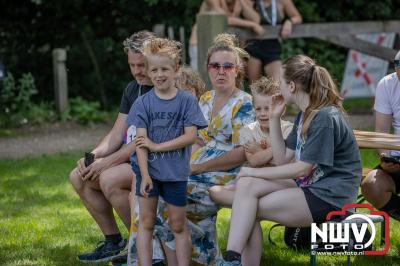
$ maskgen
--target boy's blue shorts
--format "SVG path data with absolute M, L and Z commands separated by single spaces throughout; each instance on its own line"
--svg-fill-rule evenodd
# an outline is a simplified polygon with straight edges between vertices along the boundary
M 149 197 L 155 197 L 162 196 L 162 197 L 166 203 L 181 207 L 186 206 L 187 202 L 187 181 L 163 181 L 157 180 L 152 178 L 153 185 L 153 189 L 149 193 Z M 142 179 L 141 175 L 136 175 L 136 195 L 143 197 L 143 196 L 140 192 L 141 181 Z

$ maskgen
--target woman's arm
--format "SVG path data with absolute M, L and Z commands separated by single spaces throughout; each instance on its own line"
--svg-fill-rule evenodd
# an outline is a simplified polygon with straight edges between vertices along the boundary
M 284 12 L 287 18 L 283 23 L 281 33 L 281 37 L 285 39 L 291 35 L 293 27 L 293 25 L 302 23 L 302 18 L 300 14 L 292 1 L 293 0 L 284 0 L 282 1 Z
M 294 155 L 294 151 L 290 149 L 286 148 L 286 146 L 283 137 L 281 127 L 281 121 L 280 117 L 275 117 L 270 119 L 269 124 L 270 122 L 270 135 L 271 141 L 270 143 L 272 151 L 272 155 L 274 159 L 275 162 L 279 165 L 285 164 L 289 162 L 293 159 Z
M 242 167 L 241 171 L 238 173 L 237 178 L 244 177 L 253 177 L 265 179 L 269 180 L 294 178 L 304 176 L 308 176 L 312 171 L 314 166 L 312 164 L 300 161 L 297 162 L 273 167 L 256 168 Z
M 190 172 L 191 175 L 198 174 L 205 172 L 220 171 L 225 171 L 234 168 L 243 164 L 246 160 L 243 146 L 240 146 L 229 151 L 223 155 L 219 157 L 212 159 L 201 164 L 190 164 L 191 171 Z
M 285 15 L 288 17 L 293 24 L 301 24 L 302 22 L 302 17 L 298 10 L 292 1 L 293 0 L 282 0 L 283 7 Z
M 256 34 L 261 35 L 264 33 L 264 28 L 259 24 L 249 20 L 242 19 L 242 18 L 228 16 L 228 25 L 230 26 L 246 28 L 251 30 L 255 32 Z
M 249 163 L 251 167 L 259 167 L 263 166 L 272 160 L 272 150 L 270 147 L 266 149 L 264 149 L 253 154 L 248 152 L 245 153 L 247 160 Z
M 253 8 L 253 4 L 251 0 L 240 0 L 240 3 L 242 7 L 242 13 L 243 17 L 254 22 L 258 24 L 260 24 L 261 19 L 259 13 Z

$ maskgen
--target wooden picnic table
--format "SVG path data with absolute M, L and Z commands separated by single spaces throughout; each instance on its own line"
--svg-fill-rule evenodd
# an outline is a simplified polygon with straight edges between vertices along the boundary
M 352 132 L 354 132 L 357 142 L 360 148 L 380 149 L 399 150 L 400 150 L 400 135 L 396 135 L 392 134 L 375 132 L 355 130 Z

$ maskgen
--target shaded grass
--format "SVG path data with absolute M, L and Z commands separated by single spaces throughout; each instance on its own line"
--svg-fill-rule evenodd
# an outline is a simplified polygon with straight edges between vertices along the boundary
M 20 160 L 0 160 L 0 265 L 81 265 L 76 259 L 76 255 L 91 249 L 102 237 L 101 232 L 92 220 L 68 182 L 68 174 L 82 153 L 70 153 L 36 158 L 27 158 Z M 266 240 L 264 245 L 262 265 L 309 265 L 309 257 L 307 253 L 295 252 L 286 248 L 283 241 L 283 228 L 275 230 L 272 236 L 278 246 L 274 246 Z M 400 231 L 398 227 L 398 222 L 391 221 L 391 251 L 385 257 L 358 257 L 352 258 L 353 265 L 400 265 L 400 261 L 395 258 L 398 253 L 397 246 L 400 239 Z M 218 225 L 220 247 L 225 248 L 229 229 L 230 210 L 224 209 L 219 212 Z M 345 265 L 346 257 L 318 256 L 318 265 Z M 376 154 L 371 150 L 363 150 L 362 154 L 364 166 L 372 168 L 378 161 Z M 263 222 L 264 239 L 267 239 L 266 234 L 273 223 Z M 118 219 L 121 230 L 126 234 L 122 224 Z

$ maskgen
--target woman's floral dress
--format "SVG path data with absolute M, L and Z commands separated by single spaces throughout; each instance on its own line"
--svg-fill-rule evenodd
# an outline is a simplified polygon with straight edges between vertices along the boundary
M 212 109 L 214 103 L 215 91 L 209 91 L 202 95 L 199 101 L 200 107 L 208 123 L 208 127 L 198 131 L 199 135 L 206 144 L 191 155 L 191 164 L 200 164 L 223 155 L 227 152 L 238 146 L 242 145 L 240 136 L 242 128 L 246 125 L 255 121 L 255 113 L 252 104 L 251 96 L 245 92 L 238 90 L 226 103 L 215 117 L 211 117 Z M 206 172 L 188 177 L 188 193 L 187 216 L 192 239 L 192 259 L 197 262 L 204 265 L 210 265 L 214 264 L 215 257 L 219 254 L 216 231 L 216 223 L 217 213 L 220 207 L 210 199 L 208 190 L 211 186 L 218 185 L 225 185 L 234 179 L 240 168 L 240 166 L 226 171 L 216 172 Z M 162 241 L 166 242 L 167 246 L 174 249 L 174 237 L 167 222 L 168 216 L 165 204 L 160 197 L 159 201 L 158 212 L 155 229 L 155 235 Z M 132 223 L 131 234 L 129 245 L 129 252 L 128 265 L 135 265 L 136 259 L 136 240 L 137 226 Z M 153 259 L 161 258 L 162 254 L 157 243 L 153 249 Z

